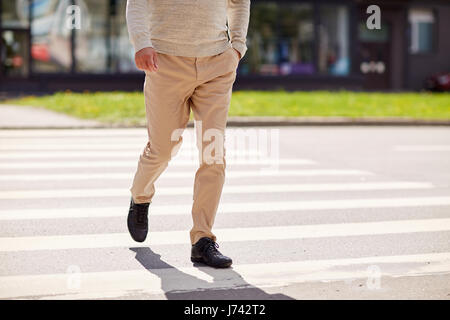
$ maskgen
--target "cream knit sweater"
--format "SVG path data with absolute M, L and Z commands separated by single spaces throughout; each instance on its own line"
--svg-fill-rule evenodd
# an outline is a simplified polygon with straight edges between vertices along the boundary
M 196 57 L 210 56 L 221 53 L 231 46 L 239 51 L 242 58 L 247 50 L 246 43 L 246 38 L 249 20 L 250 6 L 250 0 L 128 0 L 126 14 L 129 35 L 136 52 L 146 47 L 152 47 L 158 52 L 177 56 Z

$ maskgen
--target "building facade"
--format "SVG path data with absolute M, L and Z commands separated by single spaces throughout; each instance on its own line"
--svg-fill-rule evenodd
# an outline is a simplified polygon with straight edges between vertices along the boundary
M 381 11 L 381 29 L 369 29 L 366 22 L 373 14 L 366 11 L 373 1 L 359 0 L 280 0 L 276 1 L 252 0 L 247 53 L 240 63 L 235 89 L 275 89 L 300 90 L 323 89 L 374 90 L 421 90 L 427 77 L 440 72 L 450 72 L 450 0 L 408 0 L 376 1 Z M 0 92 L 49 92 L 58 90 L 89 91 L 108 90 L 141 90 L 143 73 L 136 69 L 133 62 L 133 51 L 128 38 L 125 16 L 126 0 L 0 0 Z

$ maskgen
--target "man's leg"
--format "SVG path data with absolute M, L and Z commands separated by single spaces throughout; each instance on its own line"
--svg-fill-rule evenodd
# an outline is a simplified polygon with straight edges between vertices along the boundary
M 189 99 L 195 87 L 195 59 L 158 54 L 158 72 L 146 73 L 144 89 L 148 130 L 148 142 L 139 160 L 138 166 L 131 189 L 132 199 L 129 210 L 127 221 L 128 229 L 133 239 L 138 242 L 145 241 L 148 231 L 148 208 L 155 192 L 154 183 L 167 166 L 169 161 L 181 145 L 182 140 L 181 134 L 189 119 L 190 108 Z
M 189 99 L 195 87 L 195 58 L 177 57 L 158 53 L 158 72 L 146 73 L 144 88 L 146 111 L 148 127 L 148 142 L 139 160 L 138 166 L 131 189 L 133 201 L 138 204 L 150 202 L 155 192 L 154 183 L 167 166 L 169 161 L 176 153 L 182 142 L 181 133 L 186 126 L 189 119 L 190 110 L 189 105 Z
M 201 162 L 195 176 L 194 193 L 194 200 L 192 209 L 193 227 L 190 232 L 191 243 L 195 244 L 200 238 L 207 237 L 216 242 L 216 237 L 211 231 L 220 199 L 225 177 L 225 152 L 224 148 L 225 138 L 225 132 L 228 110 L 231 98 L 232 88 L 236 75 L 236 68 L 239 60 L 236 52 L 231 48 L 220 54 L 204 58 L 199 58 L 197 62 L 198 78 L 203 81 L 195 90 L 191 98 L 192 102 L 191 106 L 197 123 L 197 144 L 199 148 Z

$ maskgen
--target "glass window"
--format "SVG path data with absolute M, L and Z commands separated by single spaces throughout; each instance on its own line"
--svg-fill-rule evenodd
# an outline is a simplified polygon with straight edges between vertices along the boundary
M 388 42 L 390 38 L 390 25 L 386 23 L 382 25 L 381 29 L 368 29 L 366 25 L 366 22 L 362 22 L 359 24 L 358 37 L 360 42 L 383 43 Z
M 427 53 L 432 51 L 434 46 L 433 39 L 435 18 L 432 9 L 412 9 L 409 13 L 409 21 L 411 25 L 411 42 L 410 53 Z
M 67 72 L 70 71 L 72 62 L 71 53 L 71 31 L 66 24 L 66 9 L 71 4 L 71 0 L 50 1 L 36 0 L 32 0 L 32 14 L 31 37 L 32 35 L 31 53 L 33 64 L 33 71 L 39 73 Z
M 320 7 L 319 43 L 318 62 L 318 66 L 320 73 L 343 76 L 349 74 L 350 70 L 349 39 L 349 19 L 348 8 L 344 6 L 325 5 Z
M 311 4 L 279 4 L 275 2 L 260 3 L 252 4 L 250 22 L 247 41 L 248 51 L 240 65 L 239 74 L 255 74 L 276 75 L 299 74 L 310 74 L 314 72 L 313 55 L 314 28 L 313 25 L 313 12 Z
M 111 46 L 109 49 L 109 53 L 111 57 L 111 61 L 110 72 L 116 72 L 126 73 L 131 72 L 139 72 L 134 63 L 134 50 L 129 40 L 126 21 L 126 0 L 118 0 L 115 7 L 112 8 L 111 17 Z
M 9 0 L 1 0 L 1 12 L 2 28 L 28 28 L 29 24 L 28 18 L 29 16 L 29 9 L 28 0 L 17 0 L 13 1 Z
M 103 73 L 108 71 L 108 33 L 107 29 L 108 25 L 109 5 L 109 0 L 78 0 L 74 2 L 80 7 L 80 14 L 81 18 L 80 29 L 75 29 L 75 44 L 76 72 Z
M 1 67 L 3 71 L 6 76 L 14 76 L 23 77 L 28 75 L 28 54 L 29 50 L 28 41 L 28 36 L 27 32 L 23 31 L 18 31 L 6 30 L 1 33 L 0 42 L 1 40 L 0 49 L 1 49 L 0 56 L 2 65 Z
M 90 73 L 129 72 L 138 71 L 134 63 L 134 51 L 129 41 L 125 17 L 126 5 L 126 0 L 74 0 L 78 8 L 78 13 L 74 11 L 67 11 L 72 4 L 72 0 L 32 0 L 32 45 L 31 49 L 33 62 L 33 71 L 39 73 L 70 72 L 72 67 L 72 46 L 71 39 L 73 30 L 75 36 L 74 51 L 76 61 L 75 71 L 79 73 Z M 72 20 L 70 13 L 75 17 L 79 16 L 79 24 Z M 108 26 L 108 18 L 112 24 Z
M 312 6 L 308 4 L 295 4 L 280 7 L 280 35 L 279 39 L 280 61 L 280 73 L 284 75 L 287 74 L 310 74 L 314 73 L 314 49 L 313 45 L 314 41 L 314 35 L 313 12 Z
M 247 39 L 248 50 L 242 61 L 238 72 L 241 74 L 278 74 L 277 32 L 278 10 L 278 5 L 274 2 L 268 2 L 266 3 L 257 3 L 252 6 L 250 13 L 251 14 Z

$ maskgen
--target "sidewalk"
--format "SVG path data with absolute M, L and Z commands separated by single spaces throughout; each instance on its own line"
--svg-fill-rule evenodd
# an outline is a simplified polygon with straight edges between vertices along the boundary
M 287 117 L 229 117 L 227 125 L 231 127 L 273 126 L 324 126 L 329 125 L 338 126 L 361 125 L 366 126 L 370 125 L 377 126 L 450 126 L 450 120 L 433 120 L 390 118 L 356 118 L 334 117 L 303 117 L 299 118 Z M 130 127 L 125 125 L 118 125 L 103 123 L 92 120 L 84 120 L 41 108 L 8 105 L 0 104 L 0 129 L 34 129 L 39 128 L 43 129 L 78 128 L 111 128 Z M 188 126 L 190 127 L 193 125 L 191 121 Z M 131 127 L 144 127 L 142 125 Z
M 82 120 L 59 113 L 40 108 L 17 106 L 0 104 L 0 128 L 5 129 L 53 128 L 87 128 L 104 127 L 104 125 L 92 120 Z

